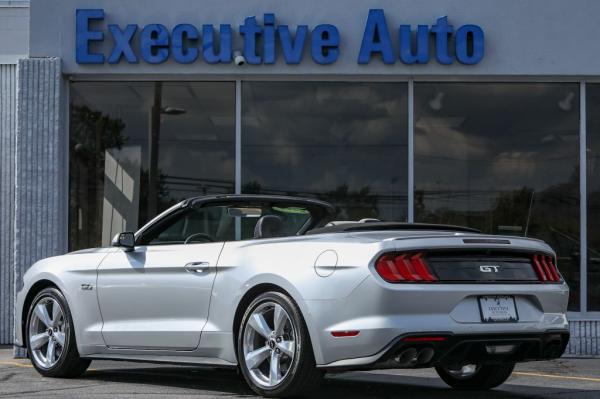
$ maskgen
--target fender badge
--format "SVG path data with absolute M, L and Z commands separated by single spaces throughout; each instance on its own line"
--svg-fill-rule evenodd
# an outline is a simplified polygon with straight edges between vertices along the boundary
M 93 289 L 93 285 L 89 284 L 81 284 L 81 290 L 88 291 L 94 290 Z

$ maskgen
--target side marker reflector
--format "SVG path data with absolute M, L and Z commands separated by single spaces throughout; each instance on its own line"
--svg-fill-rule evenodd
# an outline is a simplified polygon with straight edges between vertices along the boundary
M 344 331 L 332 331 L 331 334 L 334 337 L 354 337 L 359 335 L 360 331 L 356 330 L 348 330 Z

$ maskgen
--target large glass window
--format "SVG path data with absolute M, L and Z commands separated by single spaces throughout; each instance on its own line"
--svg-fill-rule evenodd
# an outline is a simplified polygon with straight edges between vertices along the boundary
M 587 95 L 587 167 L 587 186 L 588 190 L 587 199 L 588 206 L 587 211 L 588 251 L 587 255 L 588 263 L 588 311 L 600 311 L 600 191 L 600 84 L 587 84 Z
M 415 89 L 415 221 L 445 223 L 471 226 L 490 233 L 529 236 L 545 240 L 557 251 L 559 268 L 571 286 L 570 310 L 579 310 L 579 272 L 580 268 L 579 205 L 579 91 L 577 83 L 416 83 Z
M 247 193 L 284 194 L 315 197 L 329 201 L 339 208 L 338 219 L 374 218 L 402 221 L 407 219 L 407 83 L 292 82 L 244 82 L 242 88 L 242 192 Z
M 112 235 L 125 230 L 134 231 L 159 212 L 185 198 L 212 193 L 230 193 L 234 192 L 235 146 L 235 95 L 234 82 L 78 82 L 71 84 L 70 125 L 70 180 L 69 245 L 71 250 L 109 244 Z

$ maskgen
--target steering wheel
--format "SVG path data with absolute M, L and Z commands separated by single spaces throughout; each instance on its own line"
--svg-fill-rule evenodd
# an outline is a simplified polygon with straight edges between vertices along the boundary
M 215 241 L 212 237 L 207 234 L 203 233 L 195 233 L 186 238 L 186 239 L 183 244 L 187 244 L 195 238 L 201 238 L 209 242 L 213 242 Z

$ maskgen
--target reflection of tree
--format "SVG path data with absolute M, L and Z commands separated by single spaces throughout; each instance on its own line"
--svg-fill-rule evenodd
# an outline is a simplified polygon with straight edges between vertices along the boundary
M 166 175 L 158 168 L 157 193 L 156 191 L 157 199 L 157 208 L 159 213 L 178 203 L 181 200 L 171 197 L 166 180 Z M 148 185 L 149 177 L 149 170 L 142 168 L 140 175 L 140 198 L 142 198 L 139 207 L 139 226 L 142 226 L 155 216 L 148 213 L 148 203 L 147 199 L 149 195 Z
M 437 192 L 420 190 L 415 192 L 415 214 L 417 222 L 425 222 L 464 225 L 480 229 L 484 232 L 517 235 L 525 235 L 546 241 L 558 254 L 559 268 L 572 288 L 570 309 L 577 309 L 579 297 L 579 264 L 580 260 L 579 215 L 579 170 L 575 167 L 568 180 L 548 187 L 543 190 L 534 192 L 532 188 L 523 187 L 512 190 L 483 191 L 471 190 L 449 190 Z M 485 210 L 463 209 L 457 205 L 459 200 L 483 198 L 491 205 Z M 431 206 L 433 201 L 437 202 L 441 199 L 445 199 L 446 206 L 436 208 Z M 512 226 L 516 228 L 512 231 L 500 230 L 498 226 Z
M 356 191 L 350 191 L 347 183 L 339 186 L 334 190 L 317 195 L 321 199 L 336 205 L 338 212 L 337 217 L 349 220 L 358 220 L 364 218 L 377 218 L 379 214 L 378 209 L 378 200 L 377 195 L 371 194 L 369 185 Z
M 242 193 L 247 194 L 268 194 L 298 196 L 314 197 L 331 203 L 336 206 L 337 210 L 336 218 L 350 220 L 358 220 L 364 218 L 377 218 L 379 214 L 378 203 L 378 195 L 370 193 L 370 187 L 367 186 L 355 191 L 350 191 L 348 185 L 344 184 L 339 186 L 333 190 L 322 192 L 316 192 L 281 190 L 265 188 L 257 181 L 250 181 L 242 186 Z
M 418 216 L 424 216 L 426 213 L 425 199 L 425 195 L 423 190 L 415 190 L 414 193 L 414 214 Z M 421 218 L 419 218 L 419 220 L 424 220 Z
M 102 175 L 104 171 L 104 160 L 105 150 L 111 148 L 121 149 L 126 140 L 121 133 L 126 126 L 121 119 L 113 119 L 99 111 L 94 111 L 86 106 L 81 106 L 71 105 L 70 126 L 70 150 L 77 156 L 96 161 L 93 165 L 100 169 Z
M 262 188 L 261 184 L 257 181 L 250 181 L 242 186 L 242 193 L 247 194 L 258 194 L 262 193 Z
M 105 157 L 105 150 L 112 148 L 121 149 L 127 139 L 121 134 L 125 126 L 121 119 L 113 119 L 99 111 L 95 111 L 86 106 L 70 105 L 70 155 L 69 159 L 70 175 L 70 235 L 70 249 L 75 249 L 98 245 L 102 234 L 102 202 Z
M 524 187 L 523 188 L 507 192 L 501 192 L 495 200 L 495 203 L 490 212 L 490 222 L 491 226 L 486 229 L 496 233 L 497 226 L 497 222 L 503 225 L 512 226 L 519 226 L 521 234 L 527 234 L 530 216 L 530 211 L 534 194 L 534 190 Z

